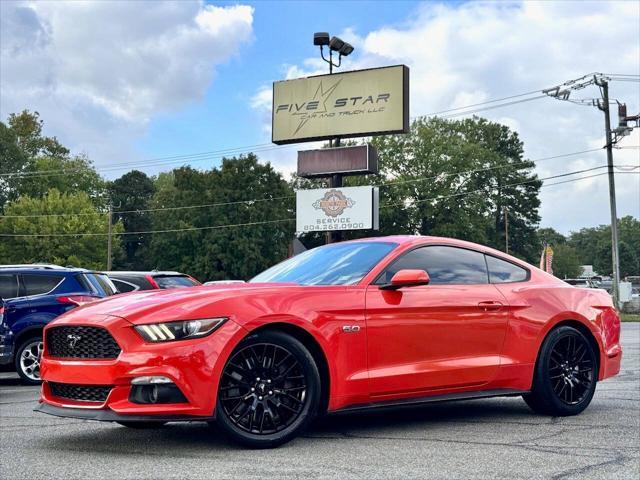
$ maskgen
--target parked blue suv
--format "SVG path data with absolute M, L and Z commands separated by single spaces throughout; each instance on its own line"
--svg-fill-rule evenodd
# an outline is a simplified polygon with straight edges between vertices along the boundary
M 40 380 L 40 357 L 42 350 L 42 333 L 44 326 L 61 314 L 79 305 L 117 293 L 115 286 L 105 274 L 77 268 L 67 268 L 46 264 L 41 265 L 0 265 L 0 366 L 13 366 L 25 384 L 38 384 Z

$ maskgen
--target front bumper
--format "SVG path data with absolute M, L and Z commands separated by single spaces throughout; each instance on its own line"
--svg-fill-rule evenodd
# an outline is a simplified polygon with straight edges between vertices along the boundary
M 214 415 L 218 381 L 225 361 L 234 345 L 244 336 L 245 332 L 239 325 L 230 320 L 209 336 L 197 339 L 162 343 L 146 343 L 134 329 L 131 323 L 120 317 L 102 315 L 86 320 L 56 321 L 45 329 L 45 339 L 48 329 L 63 326 L 91 326 L 105 328 L 119 344 L 121 351 L 117 358 L 105 360 L 97 359 L 61 359 L 48 357 L 46 341 L 41 366 L 42 386 L 39 411 L 55 415 L 67 412 L 69 417 L 109 421 L 128 421 L 137 417 L 145 417 L 145 421 L 168 417 L 173 418 L 208 419 Z M 145 404 L 135 403 L 130 400 L 131 381 L 135 378 L 144 376 L 161 376 L 169 378 L 180 390 L 187 401 L 182 403 L 165 403 Z M 50 385 L 51 382 L 79 386 L 110 386 L 106 400 L 102 402 L 76 400 L 55 396 Z M 79 415 L 78 410 L 85 412 Z

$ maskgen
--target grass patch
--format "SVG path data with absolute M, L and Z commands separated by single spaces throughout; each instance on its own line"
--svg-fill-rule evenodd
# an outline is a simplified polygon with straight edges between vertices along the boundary
M 621 322 L 640 322 L 640 314 L 622 313 L 620 314 L 621 318 Z

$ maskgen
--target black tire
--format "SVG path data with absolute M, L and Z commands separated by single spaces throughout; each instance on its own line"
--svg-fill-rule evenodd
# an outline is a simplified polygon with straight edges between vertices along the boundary
M 573 327 L 562 326 L 551 331 L 543 343 L 535 366 L 532 389 L 529 394 L 523 395 L 523 399 L 531 409 L 537 413 L 554 416 L 568 416 L 580 414 L 590 403 L 595 392 L 598 374 L 598 363 L 596 354 L 589 339 L 581 332 Z
M 22 383 L 26 385 L 37 385 L 41 384 L 40 373 L 40 361 L 42 350 L 42 335 L 35 335 L 24 340 L 19 346 L 15 354 L 14 363 L 15 369 L 19 375 Z
M 130 422 L 124 421 L 122 422 L 115 422 L 120 425 L 128 428 L 137 429 L 155 429 L 163 427 L 167 423 L 160 421 L 157 422 L 153 421 L 147 421 L 149 422 L 144 421 Z
M 216 412 L 216 423 L 228 437 L 239 444 L 252 448 L 272 448 L 284 444 L 303 432 L 316 415 L 319 407 L 321 389 L 319 371 L 311 354 L 301 342 L 287 334 L 276 331 L 266 331 L 250 335 L 239 344 L 230 356 L 223 370 L 218 389 Z

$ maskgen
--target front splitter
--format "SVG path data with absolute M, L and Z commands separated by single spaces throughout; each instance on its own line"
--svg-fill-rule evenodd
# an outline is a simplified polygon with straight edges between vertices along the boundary
M 110 422 L 176 422 L 201 421 L 212 421 L 215 417 L 207 417 L 183 415 L 166 416 L 152 415 L 122 415 L 108 409 L 88 409 L 60 407 L 55 406 L 44 403 L 40 403 L 33 411 L 59 417 Z

